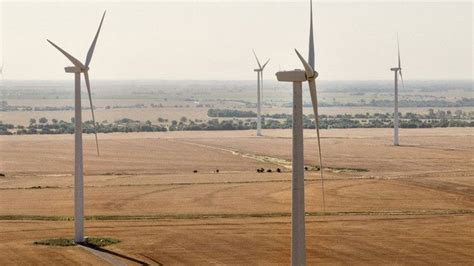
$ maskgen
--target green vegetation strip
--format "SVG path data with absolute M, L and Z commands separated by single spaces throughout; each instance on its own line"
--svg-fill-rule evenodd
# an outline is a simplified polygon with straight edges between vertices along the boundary
M 286 212 L 273 212 L 271 213 L 234 213 L 200 214 L 173 214 L 151 215 L 107 215 L 85 216 L 86 220 L 106 221 L 113 220 L 153 220 L 176 219 L 187 219 L 191 220 L 202 219 L 234 218 L 232 219 L 253 218 L 265 218 L 286 217 L 290 217 L 292 213 Z M 348 212 L 307 212 L 305 216 L 383 216 L 406 215 L 470 215 L 474 214 L 474 210 L 419 210 L 415 211 L 398 211 L 374 212 L 370 211 Z M 28 220 L 51 221 L 71 221 L 75 218 L 66 216 L 40 216 L 18 215 L 0 215 L 0 220 Z
M 34 242 L 34 244 L 39 245 L 60 246 L 75 246 L 76 244 L 73 239 L 63 238 L 52 238 L 54 239 L 49 239 L 37 241 Z M 85 244 L 86 244 L 93 247 L 102 247 L 110 245 L 119 243 L 121 241 L 119 240 L 110 238 L 96 237 L 91 237 L 86 239 Z

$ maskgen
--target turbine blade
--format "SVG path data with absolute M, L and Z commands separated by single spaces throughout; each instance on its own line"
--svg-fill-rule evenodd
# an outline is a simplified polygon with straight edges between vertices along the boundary
M 47 41 L 57 49 L 71 61 L 75 66 L 79 68 L 84 69 L 85 67 L 79 60 L 75 58 L 64 50 L 55 44 L 51 41 L 47 39 Z
M 262 67 L 254 50 L 252 49 L 254 55 L 258 64 L 260 70 L 261 68 L 262 70 Z
M 308 60 L 309 64 L 313 69 L 314 71 L 315 65 L 315 59 L 314 44 L 313 25 L 313 19 L 312 4 L 312 0 L 310 0 L 310 26 L 309 45 L 309 51 Z
M 398 35 L 397 33 L 397 40 L 398 56 L 398 68 L 401 69 L 401 62 L 400 49 Z
M 88 71 L 85 71 L 84 73 L 85 81 L 88 93 L 91 110 L 93 122 L 94 127 L 94 131 L 96 143 L 97 155 L 100 156 L 99 149 L 97 134 L 97 129 L 95 119 L 94 111 L 92 101 L 90 85 Z
M 263 98 L 264 94 L 263 89 L 263 81 L 264 83 L 263 78 L 263 68 L 261 72 L 260 70 L 261 80 L 261 99 L 263 103 Z
M 322 191 L 323 205 L 323 209 L 325 212 L 325 204 L 324 183 L 324 177 L 323 172 L 322 155 L 321 151 L 320 134 L 320 126 L 318 110 L 318 104 L 317 97 L 316 84 L 315 79 L 309 79 L 308 82 L 310 93 L 312 104 L 313 110 L 315 117 L 315 125 L 317 133 L 318 150 L 320 167 L 321 185 Z
M 402 74 L 402 70 L 401 69 L 399 70 L 400 76 L 402 83 L 403 88 L 405 88 L 404 85 L 403 75 Z
M 262 67 L 262 69 L 261 67 L 262 73 L 264 69 L 270 60 L 269 58 Z
M 306 75 L 308 80 L 313 77 L 315 76 L 313 68 L 309 65 L 306 61 L 296 49 L 295 50 L 305 69 Z
M 94 51 L 97 40 L 101 29 L 102 25 L 106 12 L 107 11 L 104 11 L 99 27 L 92 43 L 89 49 L 86 59 L 85 66 L 88 67 L 91 61 L 92 56 Z

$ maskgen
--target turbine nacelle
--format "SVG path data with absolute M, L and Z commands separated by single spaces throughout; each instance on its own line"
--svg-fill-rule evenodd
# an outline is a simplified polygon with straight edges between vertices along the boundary
M 89 67 L 83 68 L 78 67 L 74 66 L 68 66 L 70 67 L 65 67 L 65 72 L 68 73 L 81 73 L 85 72 L 89 70 Z
M 307 77 L 304 70 L 296 69 L 295 70 L 289 71 L 281 71 L 276 73 L 277 79 L 278 81 L 289 82 L 302 82 L 307 80 Z
M 396 68 L 392 68 L 389 70 L 394 71 L 399 71 L 402 69 L 400 68 L 394 67 Z

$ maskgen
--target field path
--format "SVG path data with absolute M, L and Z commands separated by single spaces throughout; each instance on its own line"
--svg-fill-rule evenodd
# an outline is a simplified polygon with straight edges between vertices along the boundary
M 245 152 L 246 153 L 235 150 L 221 147 L 197 143 L 189 141 L 185 141 L 173 139 L 168 139 L 168 141 L 174 142 L 191 145 L 222 151 L 228 152 L 234 155 L 239 156 L 243 158 L 247 158 L 263 162 L 271 163 L 285 168 L 290 169 L 292 168 L 291 161 L 279 158 L 267 156 L 265 155 L 261 155 Z
M 79 245 L 79 247 L 95 255 L 95 256 L 99 257 L 105 261 L 106 261 L 115 266 L 123 266 L 127 265 L 123 263 L 112 255 L 107 253 L 87 246 L 81 245 Z

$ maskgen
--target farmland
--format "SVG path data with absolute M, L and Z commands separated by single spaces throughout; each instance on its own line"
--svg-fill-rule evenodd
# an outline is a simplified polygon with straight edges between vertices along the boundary
M 93 84 L 95 113 L 98 122 L 106 121 L 111 122 L 125 118 L 156 123 L 159 117 L 171 121 L 186 117 L 190 120 L 209 120 L 207 113 L 210 108 L 236 109 L 242 111 L 256 111 L 256 94 L 254 81 L 99 81 Z M 32 118 L 37 120 L 43 117 L 51 121 L 53 119 L 68 121 L 73 117 L 73 95 L 72 84 L 64 81 L 5 81 L 0 86 L 1 98 L 11 110 L 5 107 L 0 108 L 0 121 L 11 124 L 27 126 Z M 372 81 L 336 82 L 322 81 L 320 87 L 320 114 L 326 115 L 393 113 L 393 85 L 391 81 Z M 471 120 L 474 115 L 474 103 L 470 93 L 472 89 L 472 81 L 452 81 L 448 83 L 440 81 L 412 81 L 407 84 L 407 88 L 400 92 L 400 112 L 405 113 L 427 114 L 430 109 L 454 113 L 458 110 L 467 114 Z M 264 93 L 262 115 L 283 114 L 291 114 L 291 92 L 287 85 L 273 81 L 267 81 Z M 307 116 L 312 113 L 308 91 L 304 89 L 304 112 Z M 84 120 L 91 120 L 88 102 L 83 100 Z
M 122 242 L 105 248 L 124 256 L 119 259 L 126 263 L 170 264 L 175 263 L 198 264 L 236 264 L 273 263 L 288 264 L 290 255 L 291 159 L 291 130 L 264 130 L 264 137 L 256 138 L 253 131 L 177 132 L 99 134 L 101 157 L 95 155 L 93 135 L 85 135 L 85 195 L 86 235 L 114 237 Z M 326 205 L 323 210 L 319 174 L 312 166 L 317 166 L 315 131 L 305 130 L 305 164 L 311 168 L 305 174 L 306 194 L 308 263 L 403 264 L 461 263 L 466 265 L 473 260 L 472 220 L 474 213 L 474 189 L 472 153 L 474 136 L 469 128 L 445 128 L 441 129 L 406 129 L 401 131 L 401 147 L 391 147 L 391 129 L 333 129 L 321 131 L 324 158 Z M 0 248 L 0 265 L 87 262 L 93 264 L 106 263 L 94 255 L 77 247 L 50 247 L 33 245 L 33 241 L 57 237 L 73 237 L 73 135 L 32 135 L 28 136 L 0 136 L 0 172 L 6 176 L 0 177 L 0 236 L 5 243 Z M 256 168 L 272 169 L 271 173 L 257 173 Z

